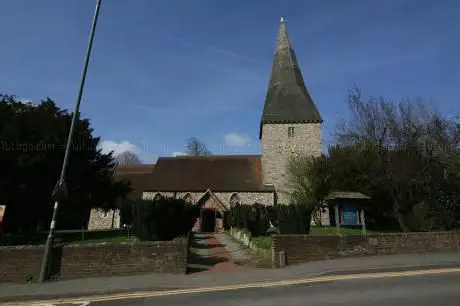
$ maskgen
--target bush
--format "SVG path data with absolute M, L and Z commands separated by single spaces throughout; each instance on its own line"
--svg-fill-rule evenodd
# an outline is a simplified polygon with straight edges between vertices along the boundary
M 186 236 L 199 216 L 199 207 L 188 203 L 182 199 L 178 199 L 163 197 L 152 201 L 150 200 L 140 200 L 130 203 L 131 209 L 131 216 L 133 221 L 132 226 L 133 232 L 141 241 L 161 241 L 170 240 L 182 236 Z
M 296 205 L 267 206 L 257 203 L 253 205 L 246 205 L 240 204 L 233 206 L 230 213 L 231 217 L 231 227 L 244 228 L 248 229 L 253 237 L 263 236 L 269 234 L 277 233 L 286 234 L 308 234 L 311 220 L 311 211 L 306 206 Z M 270 222 L 271 222 L 275 229 L 270 227 Z

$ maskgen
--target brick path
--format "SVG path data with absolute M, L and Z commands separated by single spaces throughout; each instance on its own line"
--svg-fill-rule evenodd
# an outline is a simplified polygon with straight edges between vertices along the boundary
M 235 272 L 245 270 L 247 269 L 232 262 L 233 259 L 231 254 L 222 243 L 222 242 L 217 239 L 215 235 L 210 235 L 210 237 L 205 241 L 209 248 L 208 250 L 209 256 L 215 258 L 221 259 L 206 272 Z
M 247 267 L 243 267 L 233 263 L 234 257 L 224 243 L 218 239 L 218 235 L 210 233 L 195 233 L 194 241 L 195 249 L 192 245 L 192 251 L 195 255 L 192 263 L 188 263 L 192 271 L 201 273 L 212 272 L 235 272 L 247 270 Z

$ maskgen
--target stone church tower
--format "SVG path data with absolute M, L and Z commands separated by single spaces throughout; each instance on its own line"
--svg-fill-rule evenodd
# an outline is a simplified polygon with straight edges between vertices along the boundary
M 265 185 L 273 184 L 276 190 L 279 204 L 289 204 L 289 199 L 286 193 L 287 173 L 287 166 L 289 159 L 295 154 L 308 153 L 318 157 L 322 151 L 322 138 L 321 129 L 323 121 L 306 87 L 291 43 L 289 39 L 285 20 L 281 17 L 276 45 L 276 51 L 273 61 L 271 76 L 261 119 L 259 139 L 261 140 L 263 179 Z

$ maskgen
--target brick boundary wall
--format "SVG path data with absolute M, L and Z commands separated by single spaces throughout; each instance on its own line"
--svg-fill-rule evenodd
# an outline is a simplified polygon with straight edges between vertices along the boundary
M 67 279 L 116 276 L 155 273 L 166 273 L 185 274 L 187 266 L 188 242 L 186 238 L 180 238 L 173 241 L 144 242 L 112 244 L 107 243 L 72 245 L 54 248 L 51 267 L 52 279 Z M 20 283 L 37 281 L 43 254 L 43 246 L 0 246 L 0 282 L 13 282 Z
M 363 236 L 335 236 L 331 235 L 327 236 L 305 235 L 272 235 L 272 259 L 274 267 L 280 267 L 280 252 L 285 251 L 286 265 L 337 258 L 367 256 L 372 255 L 415 253 L 450 252 L 455 251 L 460 251 L 460 231 L 444 232 L 388 233 Z

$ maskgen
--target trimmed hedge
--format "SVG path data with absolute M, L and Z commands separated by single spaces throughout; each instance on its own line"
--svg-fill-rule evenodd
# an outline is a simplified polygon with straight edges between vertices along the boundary
M 271 223 L 276 227 L 281 234 L 308 234 L 309 232 L 311 220 L 311 210 L 305 206 L 299 205 L 286 205 L 268 206 L 256 203 L 252 205 L 238 204 L 232 207 L 230 211 L 230 223 L 232 227 L 243 228 L 248 229 L 253 237 L 262 236 L 266 235 Z
M 124 223 L 132 225 L 133 234 L 142 241 L 162 241 L 171 240 L 178 237 L 186 237 L 191 230 L 196 220 L 200 214 L 200 207 L 190 204 L 182 199 L 177 199 L 165 197 L 161 197 L 154 200 L 142 200 L 127 202 L 121 210 L 122 218 Z

